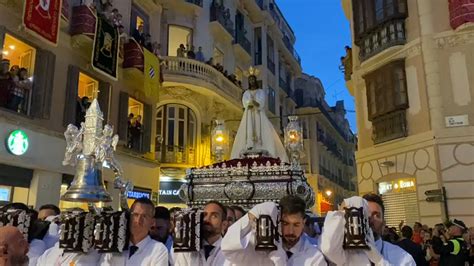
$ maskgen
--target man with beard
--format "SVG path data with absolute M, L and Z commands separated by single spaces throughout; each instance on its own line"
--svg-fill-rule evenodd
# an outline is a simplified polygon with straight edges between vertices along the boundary
M 327 265 L 321 252 L 304 237 L 302 238 L 305 221 L 305 202 L 299 197 L 288 195 L 280 200 L 281 216 L 279 217 L 277 204 L 270 202 L 266 202 L 255 206 L 245 215 L 230 227 L 222 242 L 222 251 L 227 261 L 234 265 L 299 265 Z M 261 215 L 267 215 L 271 217 L 273 224 L 277 224 L 278 217 L 282 220 L 280 223 L 282 235 L 282 242 L 277 242 L 277 250 L 271 251 L 255 251 L 256 239 L 255 233 L 256 221 Z
M 369 220 L 370 228 L 372 229 L 374 237 L 376 249 L 381 253 L 383 261 L 392 265 L 417 265 L 412 257 L 412 256 L 399 247 L 381 239 L 385 225 L 384 214 L 385 210 L 382 198 L 379 195 L 372 193 L 362 196 L 368 202 Z M 377 261 L 373 261 L 371 262 L 378 263 Z
M 27 255 L 29 246 L 27 241 L 16 227 L 10 226 L 0 227 L 0 266 L 20 265 L 23 266 L 28 265 L 29 259 Z
M 147 265 L 168 266 L 168 253 L 165 246 L 161 243 L 150 238 L 149 231 L 155 222 L 154 217 L 155 208 L 153 202 L 147 198 L 139 198 L 132 204 L 129 224 L 130 232 L 130 241 L 128 250 L 123 252 L 120 254 L 116 253 L 112 254 L 110 253 L 101 255 L 100 265 L 121 265 L 125 266 L 130 265 Z
M 226 215 L 226 209 L 222 204 L 217 201 L 209 201 L 204 208 L 204 213 L 203 225 L 201 228 L 201 237 L 203 240 L 203 246 L 199 252 L 186 252 L 174 253 L 174 259 L 175 265 L 184 266 L 219 266 L 224 265 L 225 259 L 221 251 L 221 244 L 222 238 L 221 234 L 224 228 L 227 224 Z
M 151 228 L 150 233 L 150 237 L 155 240 L 160 242 L 165 245 L 169 253 L 172 247 L 173 241 L 170 232 L 171 225 L 170 222 L 170 213 L 167 208 L 162 206 L 155 207 L 155 225 Z

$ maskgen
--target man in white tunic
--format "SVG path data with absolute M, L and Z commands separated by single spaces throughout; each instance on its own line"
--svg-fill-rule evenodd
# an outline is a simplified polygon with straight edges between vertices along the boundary
M 100 259 L 100 265 L 121 266 L 149 265 L 150 266 L 168 266 L 168 252 L 165 246 L 161 243 L 150 238 L 149 231 L 155 222 L 154 215 L 155 208 L 153 203 L 147 198 L 142 198 L 135 200 L 131 207 L 130 236 L 130 242 L 128 250 L 121 253 L 122 254 L 112 253 L 103 254 Z
M 267 117 L 265 111 L 266 111 L 265 104 L 267 95 L 264 90 L 260 89 L 256 79 L 257 70 L 250 67 L 249 85 L 249 89 L 245 91 L 242 99 L 242 103 L 245 109 L 240 125 L 235 138 L 231 154 L 232 159 L 240 158 L 242 153 L 249 152 L 268 152 L 267 156 L 278 158 L 287 163 L 288 158 L 284 147 L 273 125 Z
M 226 217 L 226 208 L 220 203 L 216 201 L 209 201 L 204 208 L 204 214 L 203 225 L 201 235 L 203 238 L 203 246 L 199 252 L 184 252 L 174 253 L 174 265 L 185 266 L 220 266 L 224 265 L 225 259 L 221 251 L 221 244 L 222 238 L 221 233 L 227 222 Z
M 340 210 L 328 212 L 326 216 L 320 242 L 320 248 L 328 260 L 337 265 L 416 265 L 412 257 L 402 249 L 390 243 L 381 240 L 382 231 L 385 224 L 383 217 L 383 202 L 379 196 L 374 194 L 370 194 L 363 197 L 353 197 L 344 200 Z M 343 207 L 363 207 L 364 216 L 368 217 L 370 228 L 366 239 L 370 248 L 369 250 L 344 250 L 343 245 L 345 221 Z
M 269 215 L 275 225 L 278 218 L 278 212 L 277 205 L 272 202 L 268 202 L 257 205 L 229 228 L 227 233 L 224 237 L 221 245 L 222 251 L 229 265 L 278 265 L 300 266 L 327 265 L 322 253 L 303 236 L 304 221 L 305 213 L 305 202 L 301 199 L 295 196 L 286 196 L 280 200 L 281 214 L 281 223 L 282 241 L 277 244 L 278 249 L 270 252 L 255 250 L 256 241 L 255 230 L 255 221 L 261 215 Z

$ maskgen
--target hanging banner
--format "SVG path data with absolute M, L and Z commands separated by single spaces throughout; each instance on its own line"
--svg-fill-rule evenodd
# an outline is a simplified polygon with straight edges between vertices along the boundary
M 144 55 L 144 88 L 145 96 L 150 97 L 156 101 L 158 101 L 158 93 L 160 85 L 160 63 L 158 57 L 146 49 L 143 49 Z
M 23 26 L 32 34 L 37 36 L 56 47 L 57 45 L 59 33 L 59 20 L 61 16 L 61 10 L 62 0 L 25 0 L 24 6 L 23 19 Z
M 108 23 L 104 17 L 99 15 L 97 18 L 96 27 L 92 57 L 92 66 L 94 70 L 108 76 L 113 80 L 117 80 L 118 59 L 119 45 L 119 35 L 117 29 L 112 25 Z

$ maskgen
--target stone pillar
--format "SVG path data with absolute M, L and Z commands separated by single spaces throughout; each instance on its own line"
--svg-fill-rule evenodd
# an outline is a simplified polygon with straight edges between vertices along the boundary
M 58 173 L 40 170 L 35 170 L 30 184 L 30 188 L 28 200 L 28 205 L 32 205 L 36 209 L 45 204 L 53 204 L 59 206 L 60 192 L 62 181 L 62 174 Z

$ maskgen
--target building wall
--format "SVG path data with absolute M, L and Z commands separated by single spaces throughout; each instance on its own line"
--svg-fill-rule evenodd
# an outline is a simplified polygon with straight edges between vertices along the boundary
M 359 149 L 356 154 L 359 189 L 360 194 L 377 190 L 377 183 L 409 177 L 416 177 L 416 184 L 420 222 L 431 225 L 442 221 L 446 213 L 442 203 L 426 201 L 425 191 L 445 187 L 447 192 L 447 211 L 450 218 L 458 218 L 469 224 L 474 223 L 474 213 L 470 207 L 473 203 L 474 163 L 471 159 L 474 155 L 474 112 L 473 103 L 474 72 L 469 71 L 474 62 L 473 27 L 462 27 L 454 31 L 450 25 L 450 15 L 447 1 L 419 1 L 408 1 L 408 16 L 405 21 L 406 37 L 406 44 L 390 47 L 362 62 L 358 58 L 359 48 L 353 42 L 353 73 L 348 85 L 355 97 L 359 140 Z M 363 76 L 396 59 L 405 60 L 405 68 L 409 107 L 406 112 L 407 118 L 408 136 L 378 144 L 374 144 L 371 138 L 372 124 L 368 119 L 366 88 Z M 468 115 L 468 125 L 457 127 L 449 127 L 446 123 L 448 116 Z M 342 3 L 347 17 L 351 22 L 353 37 L 355 36 L 351 1 L 343 0 Z M 387 166 L 386 162 L 392 162 L 393 166 Z

